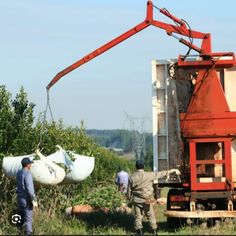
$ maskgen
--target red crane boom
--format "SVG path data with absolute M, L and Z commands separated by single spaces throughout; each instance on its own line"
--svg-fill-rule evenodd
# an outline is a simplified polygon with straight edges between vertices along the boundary
M 47 86 L 48 90 L 58 81 L 64 76 L 69 73 L 91 60 L 134 35 L 148 27 L 152 25 L 159 28 L 164 29 L 169 36 L 171 35 L 178 39 L 181 43 L 185 45 L 199 53 L 201 57 L 206 57 L 211 58 L 215 56 L 231 56 L 231 60 L 227 59 L 223 64 L 229 64 L 230 67 L 234 60 L 234 53 L 219 53 L 215 55 L 211 53 L 211 35 L 208 33 L 204 33 L 193 30 L 188 28 L 185 21 L 174 16 L 170 12 L 165 9 L 160 9 L 158 8 L 160 12 L 175 22 L 175 25 L 169 24 L 159 21 L 153 19 L 153 9 L 157 8 L 151 0 L 147 1 L 147 11 L 145 20 L 126 32 L 117 37 L 109 42 L 98 48 L 87 55 L 66 68 L 58 73 L 51 81 Z M 172 34 L 174 33 L 179 34 L 191 38 L 203 39 L 202 40 L 201 48 L 198 47 L 191 42 L 189 42 L 183 38 L 180 38 Z M 185 61 L 185 58 L 180 56 L 179 59 L 179 66 L 186 66 L 190 65 Z M 212 65 L 212 61 L 207 60 L 209 61 L 205 61 L 203 66 L 209 65 L 210 66 Z M 222 65 L 223 59 L 221 62 L 217 61 L 216 66 L 220 64 Z M 197 65 L 199 66 L 199 62 Z

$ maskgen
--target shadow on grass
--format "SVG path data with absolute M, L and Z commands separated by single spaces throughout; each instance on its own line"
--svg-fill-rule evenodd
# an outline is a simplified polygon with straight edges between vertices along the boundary
M 177 230 L 181 227 L 176 227 L 172 226 L 174 227 L 169 227 L 167 224 L 167 222 L 158 222 L 158 227 L 159 231 L 161 231 L 171 233 L 176 232 L 176 230 Z
M 106 213 L 103 211 L 97 211 L 99 212 L 86 213 L 82 213 L 78 215 L 74 216 L 78 219 L 82 221 L 86 224 L 87 227 L 117 227 L 122 228 L 127 231 L 132 232 L 133 230 L 133 225 L 134 219 L 133 215 L 125 213 L 121 213 L 113 212 Z
M 125 230 L 125 231 L 129 233 L 133 233 L 135 232 L 134 227 L 134 217 L 132 214 L 122 213 L 112 212 L 106 213 L 102 211 L 98 211 L 100 212 L 86 213 L 80 214 L 76 216 L 75 217 L 86 224 L 87 228 L 106 227 L 121 228 Z M 160 231 L 169 232 L 175 232 L 175 228 L 170 228 L 168 227 L 166 222 L 163 221 L 158 223 L 159 229 Z M 150 234 L 151 230 L 149 224 L 146 219 L 143 222 L 143 231 L 147 233 L 149 232 Z

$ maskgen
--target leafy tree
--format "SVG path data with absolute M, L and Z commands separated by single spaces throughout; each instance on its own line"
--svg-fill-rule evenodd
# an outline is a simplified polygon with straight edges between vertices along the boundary
M 8 153 L 10 145 L 12 141 L 12 132 L 13 128 L 12 119 L 11 98 L 11 94 L 6 90 L 5 86 L 0 86 L 0 153 Z
M 28 153 L 33 151 L 35 147 L 35 141 L 33 123 L 34 122 L 33 111 L 34 103 L 28 103 L 27 94 L 22 87 L 12 102 L 11 98 L 11 94 L 6 90 L 5 86 L 0 86 L 0 152 L 6 154 L 11 154 L 18 155 Z
M 27 94 L 23 88 L 24 87 L 22 87 L 19 92 L 16 96 L 12 103 L 12 123 L 13 129 L 12 131 L 13 135 L 13 139 L 10 151 L 16 155 L 25 154 L 27 154 L 34 151 L 36 147 L 36 141 L 34 131 L 33 123 L 34 123 L 33 109 L 35 105 L 36 104 L 30 103 L 29 103 L 27 98 Z

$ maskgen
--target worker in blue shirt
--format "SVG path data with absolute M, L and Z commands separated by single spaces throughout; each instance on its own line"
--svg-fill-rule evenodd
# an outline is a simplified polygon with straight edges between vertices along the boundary
M 22 223 L 20 227 L 19 225 L 19 229 L 22 233 L 22 227 L 24 224 L 25 228 L 25 231 L 26 235 L 31 235 L 33 232 L 32 228 L 33 216 L 33 207 L 37 207 L 36 194 L 35 196 L 34 185 L 32 175 L 30 171 L 31 166 L 33 162 L 28 158 L 23 158 L 21 162 L 22 166 L 22 169 L 18 171 L 17 176 L 16 182 L 17 186 L 17 194 L 18 212 L 21 217 Z
M 117 186 L 118 184 L 118 190 L 125 194 L 127 193 L 127 191 L 129 180 L 129 174 L 120 167 L 119 166 L 118 173 L 116 175 L 115 182 Z

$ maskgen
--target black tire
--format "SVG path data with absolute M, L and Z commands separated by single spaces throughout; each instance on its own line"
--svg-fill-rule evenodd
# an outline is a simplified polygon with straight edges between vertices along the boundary
M 180 218 L 168 217 L 167 218 L 167 224 L 168 228 L 173 228 L 171 229 L 176 228 L 177 228 L 181 227 L 181 223 L 180 220 L 181 222 Z
M 186 224 L 186 219 L 184 218 L 171 217 L 167 217 L 167 226 L 170 228 L 178 228 Z M 167 210 L 171 210 L 170 201 L 170 196 L 175 195 L 183 195 L 184 193 L 184 189 L 170 189 L 167 196 Z M 179 209 L 182 210 L 187 210 L 185 209 Z

